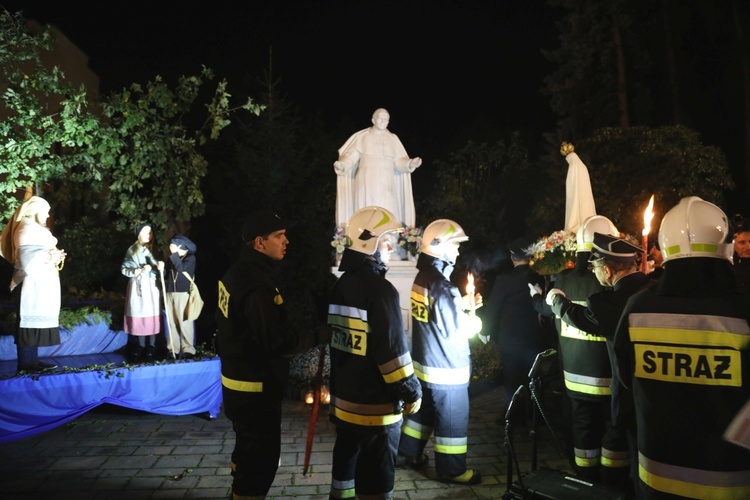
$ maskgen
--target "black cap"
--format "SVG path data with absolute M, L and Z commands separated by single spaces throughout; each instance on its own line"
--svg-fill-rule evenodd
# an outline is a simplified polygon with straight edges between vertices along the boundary
M 195 243 L 185 236 L 180 234 L 173 236 L 170 240 L 170 244 L 174 244 L 180 247 L 188 252 L 188 254 L 195 254 L 197 250 Z
M 284 220 L 274 211 L 270 209 L 260 209 L 249 214 L 245 219 L 242 230 L 242 238 L 243 242 L 249 242 L 260 236 L 265 236 L 273 232 L 290 227 L 292 224 Z
M 508 244 L 508 249 L 512 257 L 517 260 L 521 260 L 526 259 L 529 255 L 528 250 L 532 243 L 524 238 L 519 238 Z
M 589 262 L 597 261 L 603 259 L 615 262 L 621 262 L 625 263 L 635 261 L 638 253 L 643 253 L 642 249 L 626 240 L 601 233 L 595 232 L 594 235 L 593 245 Z
M 137 238 L 140 234 L 141 230 L 145 227 L 149 227 L 153 230 L 153 225 L 149 222 L 144 222 L 136 225 L 135 230 L 135 234 Z

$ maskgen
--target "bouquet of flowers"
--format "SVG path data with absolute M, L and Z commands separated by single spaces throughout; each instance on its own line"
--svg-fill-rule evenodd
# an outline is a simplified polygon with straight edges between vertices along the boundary
M 404 226 L 398 234 L 398 245 L 405 249 L 410 254 L 416 257 L 421 252 L 423 228 L 419 227 L 414 227 Z
M 342 226 L 337 226 L 335 230 L 331 245 L 335 250 L 336 255 L 340 255 L 344 252 L 345 248 L 351 245 L 351 242 L 345 233 L 345 228 Z
M 537 273 L 545 275 L 556 274 L 565 269 L 571 269 L 575 266 L 577 243 L 575 233 L 569 231 L 561 230 L 541 238 L 530 247 L 526 252 L 531 256 L 530 265 Z

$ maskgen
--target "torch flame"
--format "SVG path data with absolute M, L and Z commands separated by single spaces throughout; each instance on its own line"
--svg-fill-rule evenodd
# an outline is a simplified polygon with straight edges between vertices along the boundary
M 644 221 L 644 228 L 642 234 L 644 236 L 648 236 L 650 232 L 650 228 L 652 220 L 654 216 L 653 208 L 654 204 L 654 195 L 652 194 L 648 205 L 644 213 L 643 219 Z

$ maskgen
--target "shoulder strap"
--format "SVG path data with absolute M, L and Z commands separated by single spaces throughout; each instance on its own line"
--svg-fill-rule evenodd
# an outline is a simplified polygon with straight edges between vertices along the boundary
M 190 284 L 194 284 L 194 280 L 191 277 L 188 272 L 183 271 L 182 274 L 184 274 L 187 279 L 192 283 Z

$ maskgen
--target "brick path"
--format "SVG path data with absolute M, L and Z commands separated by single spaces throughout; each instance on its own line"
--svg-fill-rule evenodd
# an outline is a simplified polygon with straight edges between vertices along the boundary
M 187 498 L 224 499 L 230 496 L 229 460 L 234 440 L 231 424 L 222 413 L 212 421 L 205 415 L 163 416 L 103 405 L 64 425 L 36 436 L 0 445 L 0 490 L 4 500 L 53 497 L 60 499 L 129 499 Z M 448 485 L 435 481 L 435 469 L 431 466 L 420 472 L 409 469 L 397 469 L 394 499 L 499 499 L 506 492 L 507 458 L 504 426 L 496 424 L 504 389 L 500 385 L 471 398 L 468 464 L 482 473 L 484 483 L 474 486 Z M 310 409 L 303 401 L 285 401 L 281 466 L 268 498 L 278 499 L 295 498 L 326 499 L 329 491 L 331 459 L 335 430 L 328 420 L 326 407 L 321 407 L 308 474 L 302 474 Z M 559 424 L 553 421 L 551 429 L 542 422 L 536 426 L 537 467 L 570 471 L 570 463 L 561 451 Z M 529 428 L 520 427 L 512 433 L 519 468 L 524 474 L 532 469 L 533 434 Z M 552 400 L 552 405 L 543 404 L 546 413 L 559 423 L 559 408 Z M 435 463 L 432 445 L 427 445 L 431 464 Z

